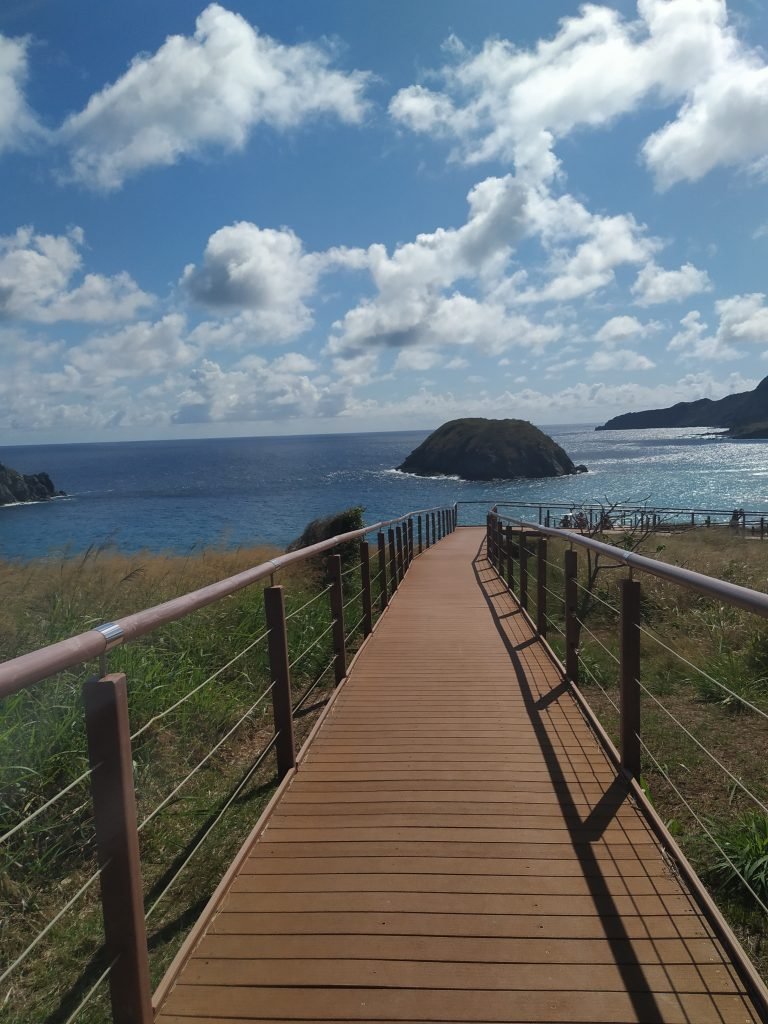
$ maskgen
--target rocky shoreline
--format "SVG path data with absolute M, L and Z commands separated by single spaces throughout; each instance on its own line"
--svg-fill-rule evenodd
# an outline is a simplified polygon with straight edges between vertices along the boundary
M 44 472 L 36 474 L 23 474 L 0 463 L 0 506 L 5 505 L 30 503 L 50 500 L 56 497 L 65 496 L 65 492 L 56 489 L 49 475 Z

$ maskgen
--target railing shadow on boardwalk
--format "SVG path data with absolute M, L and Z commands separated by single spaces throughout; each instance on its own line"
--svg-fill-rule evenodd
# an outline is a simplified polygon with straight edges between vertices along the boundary
M 529 679 L 519 655 L 520 648 L 539 642 L 534 636 L 517 645 L 513 642 L 504 626 L 504 620 L 521 613 L 519 608 L 501 616 L 494 604 L 494 597 L 509 596 L 508 590 L 492 593 L 492 584 L 500 582 L 498 574 L 486 557 L 484 541 L 473 560 L 474 574 L 500 637 L 509 655 L 527 714 L 546 765 L 574 851 L 583 870 L 583 877 L 596 904 L 601 907 L 600 918 L 617 967 L 625 984 L 626 991 L 639 1017 L 651 1024 L 663 1024 L 664 1019 L 653 992 L 648 983 L 612 894 L 590 844 L 599 839 L 620 805 L 630 797 L 630 791 L 626 780 L 618 774 L 585 818 L 581 818 L 556 752 L 540 716 L 540 711 L 568 694 L 569 688 L 566 680 L 542 697 L 536 698 L 532 692 Z

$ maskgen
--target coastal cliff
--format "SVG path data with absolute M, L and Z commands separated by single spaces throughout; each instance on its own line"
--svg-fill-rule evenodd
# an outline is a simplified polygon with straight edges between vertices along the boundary
M 63 495 L 63 491 L 57 491 L 51 479 L 47 473 L 24 475 L 0 463 L 0 505 L 48 500 L 58 495 Z
M 557 477 L 586 471 L 586 467 L 576 467 L 567 454 L 554 440 L 527 421 L 513 419 L 495 420 L 480 418 L 466 418 L 447 422 L 440 427 L 412 452 L 397 469 L 422 476 L 455 475 L 467 480 L 479 481 L 520 477 Z
M 742 438 L 767 435 L 751 432 L 761 426 L 764 432 L 768 416 L 768 376 L 752 391 L 729 395 L 719 400 L 702 399 L 689 402 L 681 402 L 671 407 L 619 415 L 609 420 L 596 430 L 613 430 L 676 427 L 714 427 L 727 428 L 732 436 Z

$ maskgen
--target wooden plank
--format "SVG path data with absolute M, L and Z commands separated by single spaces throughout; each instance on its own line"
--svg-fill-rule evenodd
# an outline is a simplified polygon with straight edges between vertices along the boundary
M 295 848 L 279 847 L 276 856 L 264 855 L 264 846 L 259 842 L 243 865 L 242 874 L 278 875 L 311 873 L 321 878 L 336 874 L 382 872 L 401 874 L 441 875 L 447 872 L 463 875 L 487 875 L 503 877 L 542 876 L 542 862 L 539 857 L 499 858 L 494 857 L 480 858 L 446 856 L 437 858 L 430 852 L 423 856 L 381 856 L 375 852 L 368 856 L 323 856 L 316 850 L 302 856 L 295 856 Z M 624 878 L 670 878 L 670 867 L 660 856 L 632 859 L 597 856 L 580 861 L 577 857 L 549 861 L 546 866 L 546 877 L 597 877 L 607 879 L 616 876 Z
M 610 895 L 599 892 L 582 895 L 515 894 L 511 895 L 496 893 L 404 892 L 371 891 L 357 892 L 252 892 L 231 890 L 221 904 L 221 912 L 242 914 L 277 913 L 288 914 L 374 912 L 411 914 L 486 915 L 500 916 L 539 915 L 543 917 L 585 917 L 612 915 L 640 915 L 646 917 L 661 915 L 690 915 L 696 912 L 689 898 L 681 894 L 665 895 Z
M 286 957 L 280 961 L 239 958 L 214 959 L 197 954 L 192 960 L 184 980 L 185 985 L 273 986 L 296 986 L 392 989 L 425 989 L 516 992 L 520 990 L 590 992 L 598 989 L 604 992 L 625 992 L 633 966 L 617 964 L 590 965 L 587 971 L 584 964 L 542 963 L 529 964 L 441 962 L 333 959 L 329 962 Z M 733 993 L 738 990 L 732 975 L 723 965 L 665 965 L 645 965 L 642 973 L 644 984 L 654 992 Z
M 360 893 L 369 892 L 428 893 L 462 893 L 572 895 L 590 895 L 595 887 L 584 875 L 554 876 L 543 874 L 538 866 L 536 873 L 518 875 L 428 874 L 381 872 L 354 872 L 320 873 L 314 870 L 282 874 L 242 873 L 232 884 L 231 892 L 293 893 L 330 892 Z M 617 895 L 676 894 L 680 892 L 679 882 L 671 877 L 623 876 L 600 876 L 598 885 L 607 893 Z
M 310 1006 L 313 1018 L 319 1020 L 369 1021 L 524 1022 L 533 1020 L 571 1022 L 576 1008 L 571 992 L 515 991 L 513 998 L 506 992 L 479 990 L 472 992 L 403 989 L 341 988 L 260 987 L 256 990 L 234 986 L 178 985 L 171 994 L 164 1009 L 169 1014 L 198 1014 L 250 1020 L 305 1020 Z M 591 993 L 589 1020 L 594 1024 L 614 1024 L 621 1021 L 663 1020 L 669 1024 L 723 1024 L 727 1021 L 744 1021 L 746 1008 L 741 996 L 721 995 L 654 993 L 640 989 L 633 991 Z
M 700 938 L 713 933 L 699 916 L 695 914 L 642 916 L 638 915 L 543 916 L 539 914 L 496 915 L 484 914 L 349 912 L 336 912 L 260 913 L 219 913 L 211 925 L 210 933 L 225 934 L 323 934 L 327 935 L 390 934 L 436 936 L 441 935 L 522 938 L 533 935 L 544 938 L 630 939 L 639 938 Z
M 231 957 L 270 960 L 287 958 L 356 960 L 361 959 L 418 960 L 424 962 L 443 962 L 521 964 L 665 964 L 703 964 L 718 963 L 729 970 L 727 963 L 712 958 L 713 945 L 708 938 L 657 938 L 613 939 L 609 944 L 603 937 L 592 939 L 508 938 L 390 935 L 335 935 L 331 944 L 324 935 L 244 935 L 208 934 L 196 949 L 196 956 L 222 959 Z

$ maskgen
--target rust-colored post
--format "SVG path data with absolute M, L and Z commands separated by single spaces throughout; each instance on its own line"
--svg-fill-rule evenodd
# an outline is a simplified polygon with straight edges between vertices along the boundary
M 565 627 L 566 659 L 565 664 L 567 677 L 574 683 L 578 683 L 579 670 L 579 657 L 578 648 L 579 628 L 577 620 L 577 604 L 578 600 L 577 583 L 578 560 L 576 550 L 566 550 L 564 558 L 565 582 Z
M 339 554 L 333 554 L 328 557 L 328 572 L 331 588 L 329 593 L 330 601 L 330 609 L 333 620 L 332 631 L 334 654 L 334 671 L 336 686 L 346 677 L 346 644 L 344 618 L 341 558 Z
M 506 576 L 508 588 L 513 592 L 514 590 L 514 569 L 513 546 L 513 530 L 511 524 L 507 524 L 505 528 L 505 545 L 506 567 Z
M 385 541 L 385 537 L 383 531 L 379 531 L 377 538 L 378 555 L 380 598 L 380 611 L 382 612 L 386 609 L 388 602 L 387 577 L 387 563 Z
M 291 768 L 295 766 L 295 750 L 288 648 L 283 586 L 271 586 L 264 589 L 265 620 L 269 630 L 268 643 L 268 650 L 271 678 L 273 682 L 272 697 L 274 727 L 277 735 L 276 746 L 277 770 L 279 779 L 283 778 Z
M 640 582 L 627 579 L 620 583 L 621 602 L 620 611 L 620 712 L 621 764 L 625 771 L 635 778 L 639 778 L 641 769 L 640 718 Z
M 408 560 L 410 565 L 414 558 L 414 527 L 413 518 L 410 516 L 407 522 L 408 528 Z
M 419 555 L 423 550 L 423 540 L 422 521 L 422 517 L 423 516 L 419 515 L 417 521 L 418 548 Z
M 520 530 L 519 537 L 519 597 L 520 605 L 524 610 L 528 610 L 528 557 L 527 540 L 525 531 Z
M 125 675 L 121 673 L 87 680 L 83 690 L 97 850 L 101 870 L 100 885 L 107 960 L 113 963 L 109 978 L 113 1021 L 117 1024 L 151 1024 L 154 1018 L 151 1002 L 151 993 L 139 852 L 126 682 Z
M 545 536 L 539 536 L 537 547 L 537 594 L 536 627 L 540 636 L 546 637 L 547 631 L 547 621 L 546 617 L 547 607 L 547 594 L 546 590 L 547 576 L 547 541 Z
M 398 574 L 395 541 L 395 531 L 391 526 L 388 530 L 389 559 L 390 569 L 390 594 L 393 596 L 398 586 Z
M 363 539 L 360 543 L 361 586 L 362 592 L 363 622 L 364 636 L 368 636 L 372 631 L 373 625 L 372 602 L 371 576 L 370 569 L 370 552 L 368 543 Z

